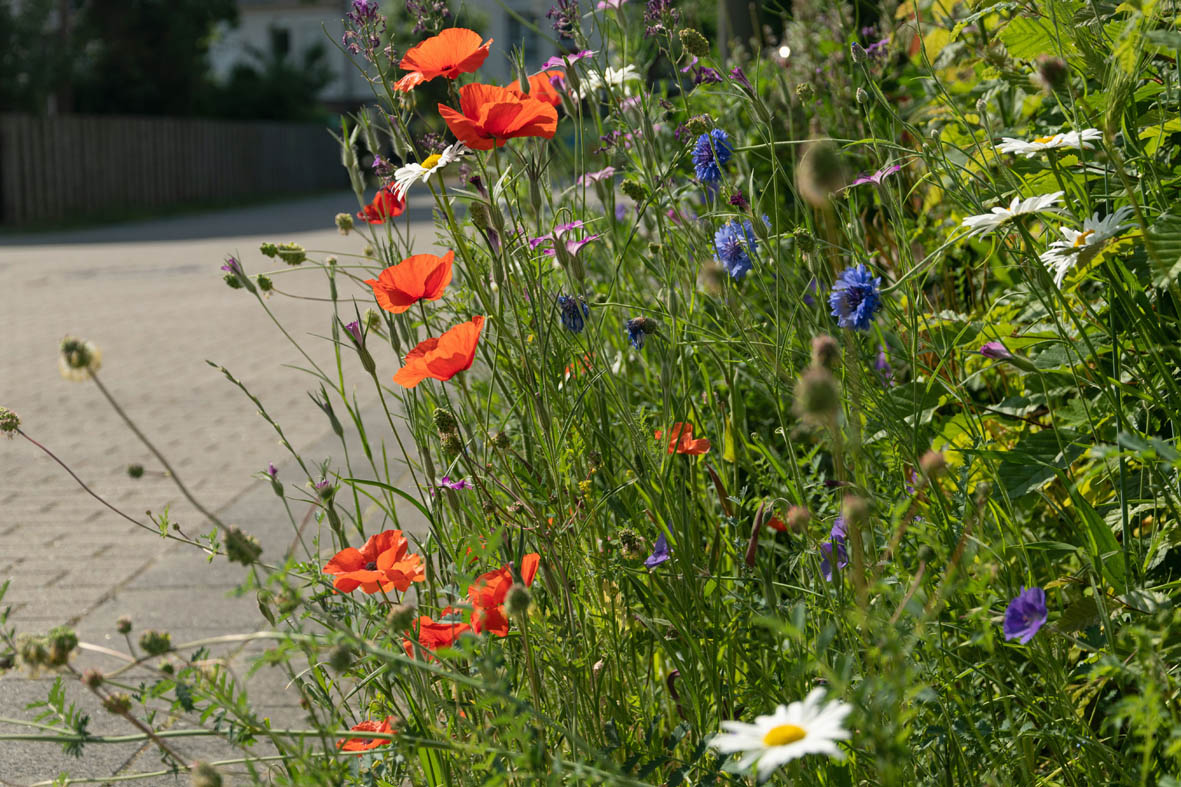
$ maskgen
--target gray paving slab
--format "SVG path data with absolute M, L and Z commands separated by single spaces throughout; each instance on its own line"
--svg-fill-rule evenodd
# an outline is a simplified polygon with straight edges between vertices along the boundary
M 0 245 L 0 403 L 20 413 L 25 430 L 56 452 L 90 487 L 133 517 L 164 510 L 192 536 L 210 529 L 91 385 L 66 383 L 56 369 L 57 344 L 65 333 L 89 337 L 104 350 L 103 381 L 141 427 L 164 451 L 191 490 L 222 518 L 260 539 L 264 560 L 281 558 L 295 539 L 292 526 L 268 482 L 253 477 L 273 460 L 293 496 L 303 482 L 272 431 L 241 393 L 203 362 L 208 358 L 224 364 L 256 393 L 303 455 L 341 470 L 344 450 L 305 393 L 310 377 L 284 364 L 304 363 L 252 300 L 224 286 L 217 269 L 226 253 L 239 251 L 249 271 L 267 270 L 255 249 L 262 240 L 296 240 L 309 249 L 360 251 L 361 237 L 342 238 L 331 224 L 334 213 L 351 209 L 351 195 L 337 195 L 294 203 L 51 236 L 5 236 Z M 266 628 L 253 593 L 235 594 L 245 569 L 143 531 L 96 504 L 47 456 L 19 441 L 0 441 L 0 582 L 11 578 L 12 623 L 33 634 L 71 622 L 83 641 L 125 652 L 127 646 L 114 623 L 123 614 L 134 620 L 133 640 L 146 628 L 168 630 L 174 643 Z M 91 746 L 81 760 L 65 756 L 57 744 L 0 741 L 0 784 L 30 784 L 62 774 L 93 778 L 158 770 L 158 753 L 139 744 Z M 247 678 L 249 660 L 270 644 L 213 646 L 243 681 L 259 713 L 277 725 L 304 725 L 304 713 L 282 670 L 265 668 Z M 330 331 L 330 315 L 320 302 L 274 299 L 269 304 L 293 335 L 309 339 L 308 350 L 319 363 L 332 359 L 331 345 L 310 337 Z M 53 676 L 0 675 L 0 716 L 31 718 L 24 705 L 44 697 Z M 126 722 L 106 714 L 83 687 L 72 681 L 68 696 L 92 712 L 94 731 L 128 733 Z M 318 297 L 323 283 L 314 272 L 296 271 L 277 280 L 285 291 Z M 233 757 L 224 741 L 184 738 L 184 753 L 198 759 Z M 73 667 L 109 670 L 121 662 L 93 649 L 77 654 Z M 383 416 L 366 418 L 373 439 L 386 439 L 392 456 L 398 452 Z M 417 511 L 405 505 L 398 510 L 403 528 L 423 536 L 426 527 Z M 369 477 L 356 433 L 346 435 L 355 475 Z M 163 776 L 133 782 L 144 786 L 187 784 L 187 778 Z M 392 352 L 378 358 L 379 373 L 390 376 L 400 363 Z M 369 388 L 356 392 L 365 413 L 378 412 Z M 342 288 L 342 297 L 356 297 L 361 311 L 371 304 L 367 292 Z M 136 481 L 125 473 L 128 463 L 142 463 L 149 473 Z M 250 778 L 229 768 L 229 784 L 250 784 Z M 389 480 L 401 484 L 405 466 L 396 465 Z M 411 226 L 430 244 L 432 230 Z M 366 527 L 383 526 L 371 514 Z M 292 503 L 301 518 L 306 507 Z M 0 724 L 0 733 L 18 728 Z

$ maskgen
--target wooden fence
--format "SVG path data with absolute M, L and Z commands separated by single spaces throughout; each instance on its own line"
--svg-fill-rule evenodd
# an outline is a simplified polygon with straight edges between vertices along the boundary
M 270 122 L 231 122 L 196 119 L 74 115 L 43 117 L 0 114 L 0 225 L 17 225 L 156 208 L 186 203 L 210 202 L 275 193 L 294 193 L 349 186 L 336 142 L 324 126 Z

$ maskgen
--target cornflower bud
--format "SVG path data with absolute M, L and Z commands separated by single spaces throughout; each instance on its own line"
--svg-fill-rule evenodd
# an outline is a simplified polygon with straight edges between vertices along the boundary
M 132 628 L 132 623 L 131 618 L 125 615 L 118 618 L 115 625 L 117 632 L 125 635 L 131 632 Z
M 511 442 L 506 432 L 501 431 L 494 434 L 492 438 L 492 442 L 495 447 L 502 449 L 507 449 L 511 447 Z
M 822 367 L 832 371 L 836 369 L 840 361 L 840 346 L 836 339 L 826 334 L 812 338 L 811 354 L 812 364 L 818 367 Z
M 624 180 L 621 185 L 621 189 L 627 197 L 638 203 L 643 202 L 646 198 L 648 194 L 647 190 L 641 183 L 631 180 Z
M 0 407 L 0 433 L 11 440 L 14 437 L 20 425 L 19 415 L 5 407 Z
M 149 655 L 154 656 L 163 654 L 172 650 L 171 638 L 169 633 L 155 630 L 148 630 L 143 633 L 139 640 L 140 647 Z
M 711 130 L 714 126 L 712 118 L 707 114 L 701 114 L 690 117 L 685 124 L 686 129 L 692 137 L 697 137 Z
M 679 31 L 679 35 L 683 48 L 691 55 L 698 57 L 704 57 L 708 55 L 710 51 L 708 40 L 696 29 L 686 28 Z
M 457 432 L 446 432 L 440 434 L 441 442 L 443 450 L 449 455 L 454 456 L 462 453 L 463 448 L 463 444 L 461 439 Z
M 20 663 L 33 673 L 39 672 L 40 668 L 47 665 L 49 660 L 49 652 L 45 642 L 42 638 L 23 634 L 17 641 L 17 652 Z

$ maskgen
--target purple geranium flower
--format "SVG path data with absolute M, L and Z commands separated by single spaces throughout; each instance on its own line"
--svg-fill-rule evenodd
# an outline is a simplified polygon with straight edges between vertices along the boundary
M 833 575 L 833 567 L 831 561 L 834 548 L 836 551 L 837 557 L 836 561 L 838 569 L 844 569 L 848 564 L 848 557 L 845 544 L 847 535 L 843 518 L 837 517 L 830 532 L 831 540 L 822 544 L 820 548 L 822 555 L 821 568 L 822 574 L 827 581 L 832 581 Z
M 992 341 L 983 345 L 979 352 L 986 357 L 995 360 L 1005 360 L 1013 357 L 1011 353 L 1005 347 L 1001 341 Z
M 882 168 L 871 175 L 860 175 L 851 183 L 845 188 L 852 188 L 856 186 L 868 183 L 881 184 L 885 178 L 896 173 L 902 169 L 900 165 L 894 164 Z
M 440 479 L 439 488 L 446 488 L 454 490 L 462 490 L 471 488 L 472 484 L 464 479 L 460 479 L 452 481 L 449 476 L 444 476 Z
M 590 50 L 582 50 L 575 53 L 554 56 L 548 59 L 542 66 L 542 70 L 546 70 L 558 68 L 564 68 L 577 61 L 586 58 L 593 57 L 597 52 Z
M 665 536 L 662 532 L 655 542 L 653 553 L 645 560 L 645 566 L 651 569 L 667 561 L 670 557 L 669 545 Z
M 613 177 L 616 173 L 616 169 L 612 166 L 608 166 L 603 169 L 596 172 L 585 173 L 579 177 L 576 181 L 578 185 L 588 186 L 606 179 Z
M 535 249 L 544 244 L 548 244 L 548 248 L 544 249 L 542 253 L 553 257 L 556 253 L 554 245 L 562 236 L 574 230 L 582 228 L 585 224 L 580 219 L 572 222 L 556 226 L 552 232 L 529 240 L 530 248 Z M 564 241 L 567 251 L 572 255 L 576 255 L 582 247 L 600 238 L 601 234 L 591 234 L 579 238 L 573 237 L 569 238 Z
M 1047 620 L 1047 610 L 1044 590 L 1037 587 L 1027 589 L 1023 587 L 1021 592 L 1011 600 L 1006 610 L 1003 627 L 1006 640 L 1016 639 L 1022 644 L 1027 644 Z

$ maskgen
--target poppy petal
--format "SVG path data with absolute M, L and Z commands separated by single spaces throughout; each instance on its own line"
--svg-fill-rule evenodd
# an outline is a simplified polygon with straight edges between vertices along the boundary
M 342 574 L 363 568 L 367 561 L 359 550 L 350 547 L 340 551 L 324 566 L 323 572 L 331 574 Z
M 540 559 L 539 553 L 529 553 L 522 558 L 520 570 L 522 580 L 526 586 L 531 586 L 538 570 Z

